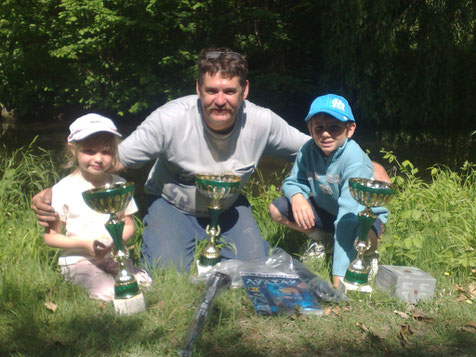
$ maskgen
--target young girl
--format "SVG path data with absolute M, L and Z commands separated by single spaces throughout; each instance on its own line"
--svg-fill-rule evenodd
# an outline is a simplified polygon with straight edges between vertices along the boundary
M 82 194 L 85 190 L 126 181 L 122 178 L 109 172 L 117 165 L 117 157 L 118 139 L 121 135 L 112 121 L 98 114 L 90 113 L 79 118 L 71 124 L 68 139 L 68 148 L 71 155 L 65 166 L 70 167 L 76 166 L 74 171 L 53 186 L 52 206 L 59 215 L 59 219 L 50 224 L 44 235 L 44 240 L 47 245 L 64 250 L 58 260 L 61 271 L 66 280 L 78 284 L 87 290 L 91 298 L 109 301 L 114 297 L 115 276 L 118 271 L 118 264 L 110 257 L 110 253 L 113 248 L 113 241 L 104 225 L 109 220 L 109 215 L 98 213 L 89 208 L 83 200 Z M 134 233 L 134 225 L 131 215 L 137 212 L 137 207 L 133 199 L 129 204 L 119 215 L 125 222 L 122 241 L 127 242 Z M 133 266 L 132 262 L 128 259 L 128 267 L 140 285 L 150 285 L 151 280 L 146 272 Z M 65 227 L 65 234 L 61 233 Z

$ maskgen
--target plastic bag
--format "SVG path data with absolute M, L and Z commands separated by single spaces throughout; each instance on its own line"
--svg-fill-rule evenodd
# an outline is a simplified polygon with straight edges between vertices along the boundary
M 217 272 L 227 274 L 232 280 L 231 287 L 236 288 L 243 287 L 243 282 L 239 271 L 266 273 L 273 273 L 296 274 L 306 283 L 313 294 L 319 300 L 332 303 L 337 303 L 341 301 L 349 300 L 349 298 L 341 291 L 332 288 L 329 283 L 313 273 L 303 264 L 297 260 L 280 248 L 276 248 L 272 252 L 269 257 L 267 257 L 251 261 L 245 261 L 232 259 L 218 263 L 207 272 L 197 277 L 192 278 L 192 282 L 208 281 Z

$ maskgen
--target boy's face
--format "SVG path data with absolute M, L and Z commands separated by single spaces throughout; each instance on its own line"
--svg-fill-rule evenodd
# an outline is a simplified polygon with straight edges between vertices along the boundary
M 345 123 L 325 113 L 319 113 L 308 121 L 308 127 L 310 134 L 314 140 L 316 145 L 321 149 L 325 156 L 329 156 L 336 150 L 345 143 L 346 138 L 351 138 L 354 133 L 356 126 L 355 122 L 347 122 Z

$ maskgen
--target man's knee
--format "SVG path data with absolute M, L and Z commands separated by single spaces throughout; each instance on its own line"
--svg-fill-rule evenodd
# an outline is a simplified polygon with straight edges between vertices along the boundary
M 375 180 L 383 181 L 386 182 L 390 183 L 391 181 L 389 176 L 384 167 L 380 164 L 376 162 L 372 161 L 372 162 L 374 173 Z

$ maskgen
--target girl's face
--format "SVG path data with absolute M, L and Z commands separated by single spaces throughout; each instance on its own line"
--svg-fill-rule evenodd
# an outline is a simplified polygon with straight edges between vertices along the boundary
M 351 138 L 355 130 L 356 126 L 355 122 L 349 122 L 345 123 L 331 116 L 324 113 L 320 113 L 309 120 L 308 127 L 309 131 L 314 140 L 316 145 L 321 149 L 325 156 L 329 156 L 336 150 L 345 143 L 346 138 Z
M 96 183 L 103 180 L 107 177 L 105 174 L 112 168 L 113 158 L 111 151 L 102 145 L 97 145 L 93 146 L 84 146 L 77 149 L 74 154 L 75 154 L 78 164 L 78 168 L 86 180 Z

